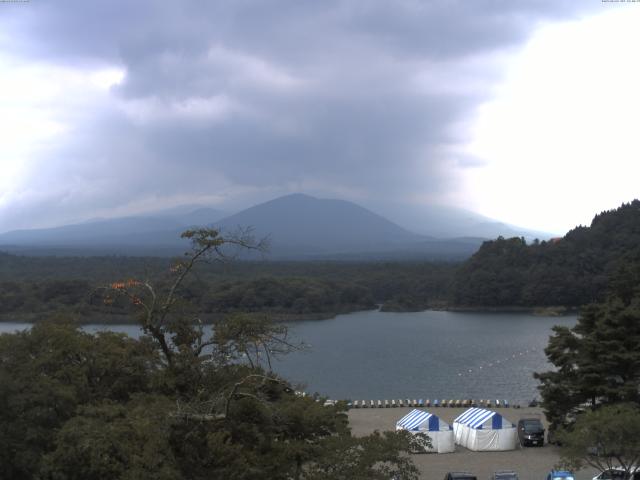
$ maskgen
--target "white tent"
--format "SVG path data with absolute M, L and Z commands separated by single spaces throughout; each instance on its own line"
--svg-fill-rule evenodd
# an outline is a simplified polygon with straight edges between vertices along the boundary
M 474 451 L 496 451 L 515 450 L 517 442 L 517 430 L 515 425 L 504 418 L 496 412 L 479 408 L 472 408 L 467 410 L 454 420 L 453 427 L 455 443 Z
M 426 411 L 414 409 L 402 418 L 396 424 L 396 430 L 406 430 L 412 433 L 423 433 L 429 436 L 432 446 L 430 449 L 425 447 L 425 451 L 430 452 L 445 453 L 454 452 L 455 448 L 454 441 L 453 430 L 451 426 L 441 420 L 436 416 Z

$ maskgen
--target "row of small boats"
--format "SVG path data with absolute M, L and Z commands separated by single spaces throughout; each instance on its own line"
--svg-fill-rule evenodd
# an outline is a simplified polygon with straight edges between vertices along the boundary
M 439 407 L 462 408 L 478 407 L 487 408 L 507 408 L 511 406 L 507 400 L 503 400 L 497 399 L 493 400 L 487 399 L 478 400 L 468 399 L 454 399 L 444 400 L 434 399 L 436 400 L 410 399 L 394 399 L 388 400 L 356 400 L 348 403 L 350 408 L 383 408 L 406 407 Z

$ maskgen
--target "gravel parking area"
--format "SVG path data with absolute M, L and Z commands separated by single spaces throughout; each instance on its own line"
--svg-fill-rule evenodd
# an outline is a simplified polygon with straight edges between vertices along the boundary
M 416 454 L 411 456 L 420 470 L 422 479 L 442 480 L 448 471 L 466 471 L 476 474 L 479 480 L 489 479 L 492 473 L 497 470 L 515 470 L 521 480 L 545 480 L 546 475 L 559 460 L 558 448 L 549 444 L 542 447 L 519 448 L 513 451 L 499 452 L 473 452 L 456 445 L 456 452 L 448 454 Z M 349 411 L 349 420 L 354 435 L 365 435 L 377 430 L 394 430 L 396 421 L 412 409 L 411 408 L 353 409 Z M 534 415 L 540 417 L 546 426 L 547 422 L 540 408 L 526 408 L 510 409 L 496 409 L 506 418 L 516 424 L 520 418 Z M 450 424 L 464 409 L 459 408 L 441 408 L 425 408 Z M 575 480 L 590 480 L 597 474 L 593 469 L 578 471 Z

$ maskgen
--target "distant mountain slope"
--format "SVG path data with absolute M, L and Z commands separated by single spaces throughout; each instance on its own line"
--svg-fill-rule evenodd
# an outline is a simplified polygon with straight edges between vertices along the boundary
M 301 194 L 291 194 L 251 207 L 216 223 L 225 230 L 230 231 L 243 226 L 252 226 L 257 236 L 269 236 L 272 243 L 272 254 L 279 255 L 319 254 L 395 250 L 427 239 L 409 231 L 362 207 L 348 201 L 328 199 L 320 199 Z
M 182 253 L 187 246 L 187 242 L 180 239 L 180 233 L 190 226 L 213 225 L 229 233 L 239 228 L 252 227 L 256 237 L 270 237 L 271 247 L 267 257 L 274 259 L 407 260 L 423 259 L 461 260 L 469 257 L 483 243 L 479 235 L 466 235 L 459 238 L 445 238 L 416 234 L 361 206 L 344 200 L 315 198 L 304 194 L 292 194 L 259 204 L 222 219 L 219 211 L 195 206 L 178 207 L 142 216 L 108 219 L 96 219 L 77 224 L 45 229 L 13 231 L 0 235 L 0 249 L 15 253 L 37 255 L 97 255 L 112 254 L 135 255 L 173 255 Z
M 484 306 L 549 306 L 554 305 L 577 306 L 604 299 L 609 279 L 623 268 L 640 262 L 640 201 L 635 200 L 616 209 L 596 215 L 589 227 L 580 226 L 567 233 L 563 238 L 529 245 L 517 238 L 499 239 L 485 243 L 458 271 L 454 284 L 454 302 L 459 305 Z
M 497 238 L 498 236 L 509 237 L 524 237 L 528 240 L 538 239 L 543 240 L 556 236 L 548 232 L 541 232 L 507 224 L 465 209 L 447 206 L 418 206 L 384 204 L 375 210 L 399 225 L 417 233 L 439 238 L 479 237 L 487 239 Z
M 179 233 L 189 226 L 206 224 L 211 224 L 220 218 L 221 213 L 215 210 L 207 208 L 197 208 L 196 210 L 185 212 L 158 212 L 150 216 L 137 216 L 107 219 L 96 219 L 77 224 L 44 229 L 18 230 L 0 235 L 0 245 L 7 245 L 23 247 L 80 247 L 101 248 L 107 246 L 136 246 L 155 245 L 176 246 L 180 244 Z

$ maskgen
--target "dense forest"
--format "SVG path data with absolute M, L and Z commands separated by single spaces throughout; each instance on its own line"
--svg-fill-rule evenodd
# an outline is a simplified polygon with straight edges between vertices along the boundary
M 607 289 L 608 279 L 640 260 L 640 201 L 635 200 L 614 210 L 605 212 L 595 216 L 590 227 L 580 226 L 570 231 L 562 238 L 528 244 L 522 238 L 498 239 L 483 244 L 477 253 L 456 271 L 450 299 L 455 306 L 564 306 L 575 307 L 603 300 Z
M 206 317 L 239 311 L 269 313 L 281 319 L 298 318 L 327 318 L 339 313 L 375 308 L 377 304 L 384 304 L 383 308 L 397 311 L 418 310 L 445 304 L 456 265 L 451 263 L 367 262 L 258 262 L 237 261 L 202 266 L 197 275 L 185 282 L 183 295 Z M 28 257 L 0 254 L 0 318 L 34 320 L 44 315 L 62 311 L 75 314 L 84 320 L 122 321 L 130 311 L 130 304 L 116 300 L 107 305 L 98 299 L 101 288 L 118 279 L 128 278 L 157 279 L 167 275 L 167 258 L 107 257 Z

